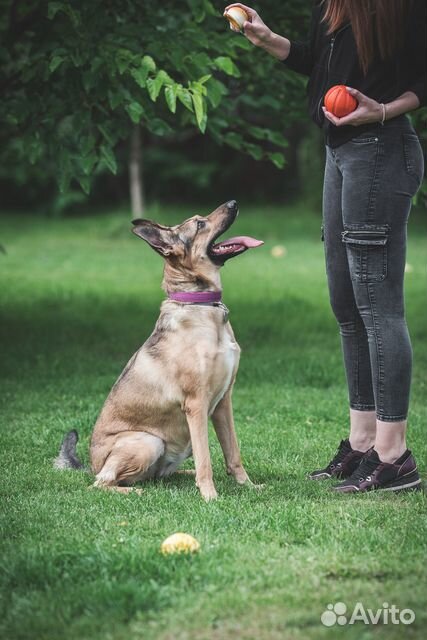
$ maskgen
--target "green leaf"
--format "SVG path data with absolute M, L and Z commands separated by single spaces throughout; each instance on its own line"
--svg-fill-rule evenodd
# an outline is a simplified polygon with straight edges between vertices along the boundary
M 59 2 L 49 2 L 48 5 L 48 17 L 51 21 L 60 10 L 65 11 L 65 8 L 63 3 Z
M 206 129 L 207 118 L 206 111 L 206 105 L 204 100 L 201 94 L 197 93 L 192 93 L 191 95 L 194 107 L 196 119 L 199 128 L 202 133 L 204 133 Z
M 217 17 L 218 16 L 218 12 L 213 5 L 209 0 L 203 0 L 203 6 L 205 10 L 208 15 L 216 16 Z
M 242 149 L 243 137 L 239 134 L 235 132 L 228 132 L 224 137 L 224 141 L 225 143 L 233 148 L 240 150 Z
M 255 126 L 249 126 L 247 129 L 248 133 L 257 139 L 262 140 L 267 140 L 279 146 L 284 147 L 288 147 L 288 142 L 286 138 L 280 132 L 271 130 L 266 128 L 262 128 Z
M 116 60 L 116 62 L 117 68 L 121 76 L 125 71 L 126 71 L 129 65 L 129 61 L 124 58 L 118 57 Z
M 67 191 L 69 187 L 72 175 L 72 171 L 71 162 L 69 155 L 64 147 L 59 148 L 58 167 L 58 171 L 56 175 L 57 180 L 59 189 L 62 194 Z
M 141 88 L 145 88 L 147 85 L 147 79 L 150 73 L 154 73 L 156 69 L 156 64 L 151 56 L 144 56 L 140 62 L 140 66 L 136 68 L 131 70 L 131 74 L 135 81 Z M 164 72 L 159 72 L 163 79 L 168 75 Z M 150 87 L 152 84 L 150 81 Z M 159 90 L 160 92 L 161 83 Z
M 125 71 L 126 71 L 133 62 L 134 54 L 129 50 L 125 48 L 119 48 L 116 53 L 115 60 L 117 68 L 121 76 Z
M 253 136 L 254 138 L 262 140 L 267 140 L 268 138 L 269 133 L 267 129 L 251 125 L 247 127 L 247 132 Z
M 79 163 L 85 175 L 90 175 L 92 172 L 94 167 L 98 160 L 97 154 L 93 151 L 86 156 L 82 157 L 79 159 Z
M 153 133 L 160 136 L 173 134 L 173 129 L 169 125 L 169 124 L 159 118 L 153 118 L 148 120 L 146 124 L 148 129 Z
M 28 159 L 31 164 L 35 164 L 36 161 L 41 157 L 43 149 L 38 139 L 33 139 L 30 144 L 29 143 L 27 147 Z
M 52 73 L 64 62 L 64 58 L 61 56 L 54 55 L 51 59 L 49 65 L 49 69 L 50 73 Z
M 247 51 L 251 49 L 253 45 L 250 42 L 247 38 L 243 37 L 236 37 L 234 38 L 233 38 L 231 43 L 234 48 L 239 48 Z
M 197 81 L 191 81 L 193 82 L 189 82 L 189 88 L 192 92 L 205 96 L 207 95 L 207 90 L 206 86 L 202 84 Z
M 101 144 L 100 152 L 101 150 L 101 156 L 107 166 L 112 173 L 115 174 L 117 173 L 117 165 L 114 153 L 111 148 Z
M 48 19 L 53 20 L 59 11 L 61 11 L 67 15 L 72 21 L 74 27 L 80 26 L 81 19 L 80 12 L 74 10 L 70 5 L 70 3 L 56 2 L 49 2 L 48 7 Z
M 202 51 L 197 52 L 199 53 L 192 53 L 185 56 L 184 61 L 186 64 L 187 62 L 196 69 L 196 73 L 202 73 L 208 68 L 212 67 L 213 61 L 206 52 Z M 176 61 L 176 67 L 181 61 Z
M 142 59 L 140 64 L 141 68 L 145 70 L 147 73 L 147 76 L 149 72 L 154 72 L 156 69 L 156 64 L 152 57 L 148 55 L 145 55 Z
M 231 58 L 224 56 L 220 56 L 216 58 L 215 57 L 214 61 L 218 69 L 219 69 L 228 75 L 236 77 L 240 77 L 240 72 L 234 63 Z
M 288 141 L 280 132 L 268 130 L 268 140 L 269 140 L 275 144 L 282 147 L 287 147 L 288 145 Z
M 77 179 L 82 189 L 86 195 L 90 195 L 91 183 L 91 179 L 90 177 L 85 175 L 86 176 L 78 176 Z
M 149 95 L 152 101 L 156 101 L 159 92 L 161 87 L 155 84 L 155 80 L 151 78 L 148 78 L 146 84 Z
M 141 88 L 145 88 L 146 86 L 146 82 L 148 74 L 147 70 L 143 68 L 138 68 L 136 69 L 132 69 L 131 74 L 135 81 Z
M 278 169 L 282 169 L 285 165 L 285 159 L 282 153 L 278 152 L 275 152 L 271 153 L 267 153 L 268 158 L 269 158 Z
M 108 98 L 109 104 L 112 110 L 115 110 L 123 101 L 123 93 L 118 91 L 116 92 L 111 91 L 113 90 L 108 90 Z
M 187 89 L 181 86 L 183 85 L 178 85 L 177 94 L 177 96 L 180 101 L 188 110 L 192 112 L 194 111 L 193 107 L 193 103 L 191 94 L 188 89 Z
M 206 13 L 203 0 L 188 0 L 188 3 L 190 6 L 193 17 L 196 23 L 200 23 L 204 20 Z
M 144 113 L 144 110 L 140 103 L 134 101 L 130 103 L 130 104 L 126 106 L 126 110 L 128 113 L 131 119 L 134 124 L 138 124 L 140 122 L 142 114 Z
M 80 151 L 83 156 L 85 156 L 89 154 L 94 148 L 96 141 L 95 136 L 91 134 L 90 134 L 86 136 L 85 136 L 80 146 Z
M 97 125 L 98 128 L 101 133 L 107 142 L 112 146 L 114 145 L 116 141 L 114 136 L 111 133 L 106 126 L 99 124 L 101 125 Z
M 165 98 L 168 106 L 171 112 L 174 113 L 176 112 L 176 104 L 178 87 L 177 83 L 172 85 L 167 85 L 165 88 Z
M 67 172 L 63 171 L 58 174 L 57 179 L 58 183 L 58 187 L 61 193 L 63 193 L 67 191 L 69 187 L 71 179 L 71 174 Z
M 148 78 L 146 83 L 148 92 L 152 101 L 155 102 L 160 92 L 164 83 L 172 81 L 170 77 L 164 70 L 160 70 L 157 75 L 154 79 Z
M 258 145 L 251 143 L 246 143 L 244 147 L 245 151 L 251 155 L 254 159 L 258 161 L 261 160 L 264 154 L 263 149 Z
M 219 105 L 222 99 L 223 95 L 228 93 L 226 86 L 221 82 L 215 78 L 210 78 L 206 86 L 207 90 L 207 97 L 214 109 Z

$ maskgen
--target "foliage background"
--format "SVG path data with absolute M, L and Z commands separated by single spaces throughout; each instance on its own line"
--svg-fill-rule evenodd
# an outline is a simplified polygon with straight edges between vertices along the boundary
M 207 190 L 216 192 L 216 198 L 240 197 L 281 200 L 294 197 L 312 175 L 318 177 L 322 151 L 321 136 L 305 119 L 304 78 L 285 71 L 281 64 L 248 43 L 243 36 L 231 33 L 222 15 L 223 3 L 199 0 L 159 3 L 151 0 L 131 3 L 116 0 L 84 2 L 21 2 L 11 1 L 0 17 L 2 84 L 0 155 L 0 184 L 5 205 L 38 206 L 55 212 L 82 201 L 92 206 L 127 200 L 127 179 L 130 139 L 134 126 L 141 126 L 145 194 L 151 199 L 201 199 Z M 278 31 L 293 35 L 305 33 L 311 4 L 297 0 L 288 0 L 285 10 L 269 0 L 262 3 L 262 16 Z M 90 191 L 90 200 L 82 197 Z

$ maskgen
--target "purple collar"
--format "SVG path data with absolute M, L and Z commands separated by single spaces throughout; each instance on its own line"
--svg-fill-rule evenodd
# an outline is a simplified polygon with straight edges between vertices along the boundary
M 221 302 L 222 296 L 222 291 L 200 291 L 198 292 L 168 292 L 168 299 L 176 302 L 196 304 L 199 303 L 203 303 L 207 304 L 212 303 L 217 303 Z

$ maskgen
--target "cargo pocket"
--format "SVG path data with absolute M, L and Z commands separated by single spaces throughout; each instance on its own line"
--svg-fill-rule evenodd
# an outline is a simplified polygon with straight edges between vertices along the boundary
M 424 174 L 424 160 L 423 151 L 419 140 L 416 134 L 405 134 L 403 136 L 403 145 L 405 165 L 406 172 L 415 180 L 417 191 L 422 182 Z
M 345 229 L 342 233 L 342 240 L 346 247 L 348 261 L 351 278 L 354 281 L 364 283 L 370 283 L 383 281 L 387 275 L 387 246 L 389 225 L 345 225 Z

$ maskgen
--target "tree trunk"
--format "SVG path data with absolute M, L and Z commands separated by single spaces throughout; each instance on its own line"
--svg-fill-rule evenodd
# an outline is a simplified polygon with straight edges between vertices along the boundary
M 133 218 L 137 218 L 144 215 L 145 203 L 142 167 L 142 151 L 141 130 L 139 125 L 135 125 L 133 129 L 130 138 L 129 171 L 129 180 L 130 194 L 131 210 Z

